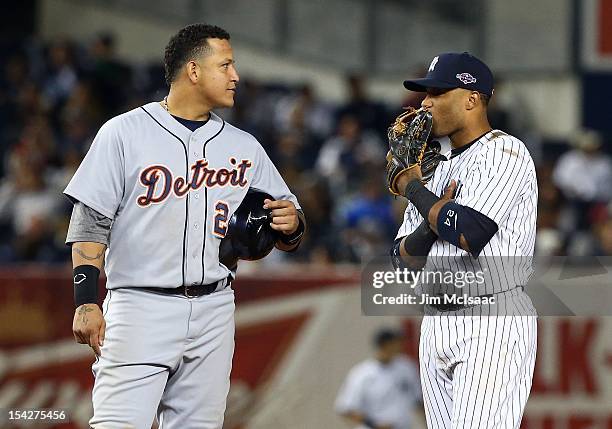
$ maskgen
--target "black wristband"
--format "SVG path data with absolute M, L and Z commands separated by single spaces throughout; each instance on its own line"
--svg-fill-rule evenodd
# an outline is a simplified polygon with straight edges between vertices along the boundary
M 428 255 L 435 241 L 437 241 L 438 237 L 429 226 L 428 221 L 424 220 L 417 228 L 414 232 L 406 237 L 404 241 L 404 250 L 411 256 L 418 256 L 423 257 Z
M 299 224 L 297 229 L 292 234 L 286 235 L 281 232 L 279 235 L 279 241 L 289 246 L 292 246 L 296 244 L 301 240 L 303 235 L 305 231 L 305 227 L 304 223 L 300 217 L 299 220 Z
M 98 302 L 98 282 L 100 271 L 97 267 L 90 265 L 81 265 L 74 268 L 73 273 L 74 295 L 75 306 L 78 307 L 83 304 L 90 304 L 88 303 L 97 304 Z
M 434 204 L 441 199 L 423 185 L 420 180 L 415 178 L 406 185 L 404 192 L 404 196 L 414 205 L 425 220 L 428 221 L 429 212 Z

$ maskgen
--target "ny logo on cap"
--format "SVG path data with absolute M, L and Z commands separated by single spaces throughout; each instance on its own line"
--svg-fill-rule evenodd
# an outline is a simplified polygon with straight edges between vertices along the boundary
M 478 80 L 469 73 L 461 73 L 456 75 L 456 78 L 460 80 L 463 84 L 469 84 L 474 83 Z
M 436 56 L 432 61 L 429 67 L 428 72 L 429 72 L 433 71 L 438 61 L 439 57 L 440 56 Z

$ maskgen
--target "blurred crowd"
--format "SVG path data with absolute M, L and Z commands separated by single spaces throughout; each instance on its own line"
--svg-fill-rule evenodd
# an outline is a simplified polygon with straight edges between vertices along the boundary
M 112 35 L 99 35 L 88 44 L 59 39 L 48 44 L 34 38 L 0 51 L 3 66 L 0 84 L 0 264 L 25 262 L 66 263 L 71 257 L 64 241 L 72 206 L 61 193 L 87 150 L 100 125 L 113 116 L 150 101 L 162 99 L 166 92 L 162 64 L 135 65 L 122 62 L 115 54 L 115 41 Z M 291 257 L 308 263 L 359 262 L 375 255 L 386 254 L 401 221 L 405 202 L 401 199 L 394 200 L 383 186 L 387 126 L 402 110 L 400 106 L 373 99 L 366 93 L 367 83 L 357 74 L 346 78 L 347 99 L 339 104 L 324 103 L 308 84 L 297 86 L 259 82 L 242 75 L 234 109 L 219 112 L 222 117 L 258 138 L 300 201 L 308 219 L 309 232 L 299 251 Z M 490 118 L 492 125 L 517 136 L 527 144 L 537 164 L 540 187 L 537 252 L 548 255 L 612 255 L 612 161 L 604 150 L 606 142 L 594 131 L 580 130 L 566 142 L 546 142 L 538 135 L 526 108 L 519 99 L 503 92 L 502 84 L 490 104 Z M 418 94 L 406 93 L 405 105 L 419 106 L 421 100 Z

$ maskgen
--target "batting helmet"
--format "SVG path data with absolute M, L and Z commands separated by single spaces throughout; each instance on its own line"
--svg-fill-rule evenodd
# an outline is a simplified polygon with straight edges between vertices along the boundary
M 278 235 L 270 226 L 272 219 L 271 209 L 263 209 L 265 199 L 275 200 L 272 196 L 264 192 L 250 188 L 240 205 L 231 217 L 228 223 L 227 233 L 221 242 L 219 252 L 219 261 L 231 269 L 235 267 L 238 259 L 249 260 L 256 260 L 261 259 L 269 254 L 277 241 Z

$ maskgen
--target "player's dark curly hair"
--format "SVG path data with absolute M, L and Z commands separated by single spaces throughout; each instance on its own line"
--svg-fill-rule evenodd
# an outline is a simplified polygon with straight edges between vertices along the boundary
M 213 38 L 229 40 L 230 36 L 228 32 L 216 26 L 198 23 L 189 25 L 185 27 L 172 37 L 165 49 L 164 59 L 165 79 L 169 87 L 176 77 L 178 71 L 186 62 L 199 55 L 207 53 L 211 49 L 206 39 Z

